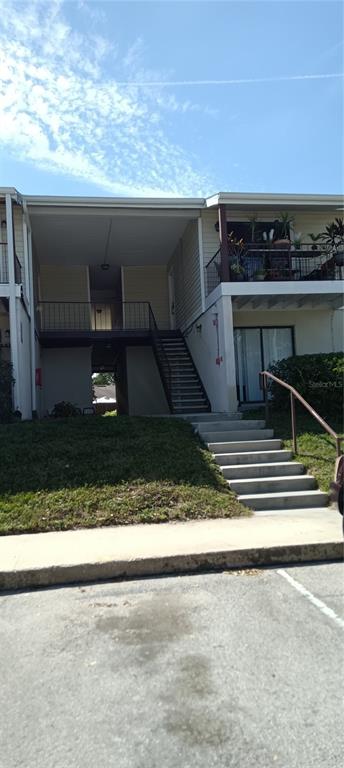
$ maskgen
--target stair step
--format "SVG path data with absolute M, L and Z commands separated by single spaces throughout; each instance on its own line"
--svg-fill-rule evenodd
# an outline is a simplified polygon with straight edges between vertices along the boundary
M 215 443 L 221 440 L 222 444 L 229 444 L 232 442 L 241 440 L 244 441 L 258 441 L 273 438 L 275 432 L 271 429 L 257 429 L 247 430 L 241 429 L 243 430 L 211 431 L 202 433 L 202 439 L 208 443 Z
M 209 412 L 208 405 L 207 407 L 205 401 L 202 405 L 198 404 L 194 406 L 190 403 L 178 406 L 175 406 L 185 414 L 192 413 L 197 413 L 197 409 L 201 412 L 205 412 L 203 411 Z
M 253 494 L 243 494 L 238 496 L 239 501 L 248 507 L 254 510 L 277 510 L 325 506 L 328 501 L 328 495 L 320 490 L 306 490 L 299 491 Z
M 186 399 L 184 398 L 172 397 L 171 400 L 172 400 L 172 404 L 178 407 L 184 407 L 182 408 L 186 409 L 189 403 L 192 408 L 197 407 L 198 404 L 201 408 L 206 402 L 206 398 L 193 398 L 195 399 L 190 398 Z
M 239 480 L 245 478 L 262 478 L 278 476 L 279 477 L 285 477 L 299 475 L 303 475 L 304 471 L 304 467 L 301 463 L 295 462 L 288 462 L 280 461 L 275 463 L 237 464 L 221 465 L 221 470 L 225 478 L 229 480 Z
M 252 429 L 265 429 L 265 421 L 253 420 L 240 420 L 236 421 L 234 420 L 228 423 L 228 420 L 221 421 L 217 421 L 202 423 L 193 423 L 194 428 L 201 434 L 211 431 L 221 432 L 225 432 L 229 430 L 241 430 L 246 431 Z
M 289 456 L 292 455 L 290 451 L 281 451 L 281 440 L 275 438 L 268 440 L 244 440 L 246 439 L 230 442 L 214 442 L 208 443 L 208 447 L 211 452 L 215 454 L 216 459 L 218 460 L 218 454 L 235 454 L 252 453 L 252 452 L 265 457 L 267 451 L 282 453 Z M 252 463 L 251 459 L 249 457 L 249 463 Z M 266 459 L 262 457 L 262 461 L 266 461 Z
M 217 418 L 221 419 L 226 418 L 229 420 L 238 418 L 238 414 L 221 414 L 223 413 L 218 414 L 211 412 L 205 414 L 203 413 L 198 415 L 193 413 L 191 414 L 185 414 L 184 419 L 194 422 L 193 421 L 197 420 L 197 422 L 203 421 L 204 422 L 211 418 L 212 420 Z
M 227 481 L 231 489 L 239 495 L 246 494 L 264 494 L 281 492 L 290 493 L 288 492 L 312 490 L 316 489 L 317 485 L 315 478 L 309 475 L 302 475 L 253 478 L 246 478 L 231 480 Z
M 281 445 L 281 440 L 273 440 L 271 441 L 265 441 L 269 446 L 276 447 L 276 450 L 270 449 L 260 451 L 247 449 L 242 448 L 243 443 L 237 443 L 241 450 L 230 452 L 218 452 L 214 451 L 214 446 L 208 445 L 209 449 L 213 452 L 215 459 L 220 466 L 233 467 L 238 469 L 242 466 L 252 465 L 252 461 L 255 462 L 254 466 L 270 462 L 284 463 L 288 462 L 292 457 L 292 451 L 277 448 Z M 257 442 L 252 444 L 257 446 Z
M 197 419 L 194 414 L 190 414 L 190 420 L 196 424 L 201 422 L 206 423 L 209 421 L 217 421 L 217 420 L 221 421 L 226 420 L 230 421 L 235 420 L 241 420 L 241 414 L 237 413 L 218 413 L 210 412 L 206 414 L 202 414 L 200 419 Z

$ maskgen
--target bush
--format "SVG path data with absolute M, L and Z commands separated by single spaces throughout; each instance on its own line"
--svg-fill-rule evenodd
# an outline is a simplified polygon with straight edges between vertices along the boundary
M 53 409 L 51 415 L 56 418 L 61 418 L 81 415 L 81 411 L 78 407 L 71 403 L 67 401 L 62 401 L 55 404 Z
M 269 371 L 279 378 L 294 387 L 309 404 L 325 419 L 331 415 L 340 416 L 343 408 L 344 353 L 330 353 L 328 354 L 314 354 L 290 357 L 280 361 L 270 366 Z M 283 409 L 289 405 L 290 399 L 289 392 L 276 383 L 270 382 L 270 391 L 275 405 Z
M 12 364 L 6 361 L 0 360 L 0 423 L 3 423 L 11 421 L 12 415 L 12 388 L 14 381 L 12 373 Z

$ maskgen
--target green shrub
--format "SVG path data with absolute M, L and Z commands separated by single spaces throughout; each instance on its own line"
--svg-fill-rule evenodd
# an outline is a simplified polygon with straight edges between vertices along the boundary
M 8 422 L 11 421 L 12 413 L 12 388 L 14 381 L 12 373 L 12 365 L 8 362 L 0 359 L 0 423 Z
M 67 401 L 62 401 L 55 404 L 51 414 L 53 417 L 60 418 L 68 417 L 73 416 L 77 416 L 81 414 L 81 410 L 73 404 Z
M 294 387 L 311 406 L 324 418 L 331 415 L 341 415 L 343 406 L 344 353 L 330 353 L 328 354 L 313 354 L 290 357 L 280 361 L 270 366 L 269 371 L 279 378 Z M 271 382 L 269 386 L 274 403 L 278 407 L 285 408 L 290 402 L 289 392 L 276 383 Z

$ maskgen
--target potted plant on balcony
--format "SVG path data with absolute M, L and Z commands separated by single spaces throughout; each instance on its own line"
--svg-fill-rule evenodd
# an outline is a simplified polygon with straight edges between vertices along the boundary
M 247 249 L 242 238 L 238 240 L 235 236 L 233 232 L 230 232 L 228 236 L 229 254 L 230 261 L 229 264 L 230 273 L 230 277 L 232 281 L 243 281 L 245 273 L 245 269 L 242 260 L 245 253 Z
M 257 281 L 264 281 L 266 276 L 266 271 L 263 267 L 259 267 L 254 274 L 254 280 Z
M 292 243 L 294 247 L 295 250 L 301 250 L 302 242 L 302 234 L 300 233 L 296 233 L 293 239 Z
M 279 220 L 277 218 L 274 223 L 274 229 L 273 244 L 275 248 L 284 249 L 290 250 L 289 249 L 291 245 L 290 236 L 290 228 L 293 223 L 293 218 L 288 212 L 284 212 L 280 214 Z
M 308 236 L 312 242 L 311 249 L 312 251 L 316 251 L 318 250 L 318 246 L 317 244 L 322 238 L 322 233 L 315 234 L 313 233 L 308 233 Z
M 234 281 L 243 281 L 244 279 L 245 271 L 243 266 L 238 262 L 233 262 L 235 263 L 230 264 L 230 272 L 231 280 Z
M 322 234 L 322 240 L 335 251 L 335 261 L 336 265 L 342 267 L 344 266 L 344 220 L 337 217 L 332 223 L 327 226 Z

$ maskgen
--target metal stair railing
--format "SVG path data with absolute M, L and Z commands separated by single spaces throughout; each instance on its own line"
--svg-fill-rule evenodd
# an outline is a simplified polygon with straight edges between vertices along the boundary
M 286 382 L 278 378 L 266 370 L 259 373 L 260 386 L 263 390 L 265 406 L 265 413 L 266 421 L 268 421 L 269 413 L 268 387 L 267 382 L 268 378 L 274 381 L 278 384 L 286 389 L 290 392 L 291 423 L 293 446 L 294 453 L 297 454 L 296 418 L 295 403 L 296 398 L 303 406 L 324 429 L 329 434 L 333 437 L 336 443 L 336 453 L 338 458 L 341 454 L 341 443 L 343 438 L 338 435 L 304 398 L 300 394 L 297 390 Z
M 151 332 L 152 344 L 158 368 L 165 393 L 168 404 L 171 412 L 173 411 L 172 394 L 171 390 L 172 384 L 172 378 L 170 365 L 167 356 L 156 321 L 151 305 L 149 303 L 149 327 Z

